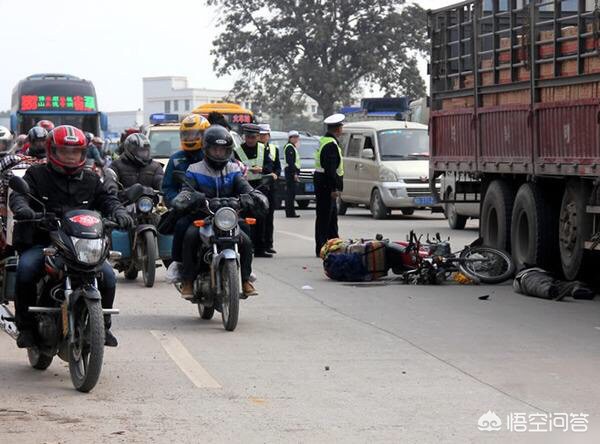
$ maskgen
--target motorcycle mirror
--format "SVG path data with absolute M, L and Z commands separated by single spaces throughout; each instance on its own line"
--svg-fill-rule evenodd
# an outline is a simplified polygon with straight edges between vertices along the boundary
M 135 201 L 144 191 L 144 187 L 140 183 L 136 183 L 125 190 L 125 197 L 131 202 Z
M 22 194 L 30 194 L 30 188 L 27 182 L 22 178 L 17 176 L 13 176 L 9 181 L 9 186 L 12 190 Z
M 186 175 L 186 173 L 182 171 L 174 171 L 173 174 L 174 180 L 178 183 L 182 185 L 184 184 L 193 189 L 197 188 L 194 185 Z

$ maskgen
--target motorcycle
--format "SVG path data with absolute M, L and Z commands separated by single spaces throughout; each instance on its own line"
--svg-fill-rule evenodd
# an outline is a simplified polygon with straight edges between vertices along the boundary
M 441 284 L 453 274 L 459 272 L 474 282 L 488 284 L 499 284 L 509 279 L 515 274 L 515 265 L 510 255 L 502 250 L 481 245 L 476 241 L 459 252 L 452 253 L 449 241 L 442 240 L 438 233 L 432 240 L 428 235 L 425 242 L 422 242 L 422 236 L 417 236 L 412 230 L 406 242 L 394 243 L 387 253 L 396 257 L 391 262 L 395 264 L 393 272 L 402 276 L 405 283 L 410 284 Z
M 159 258 L 159 253 L 157 225 L 157 218 L 153 211 L 159 200 L 159 192 L 139 184 L 135 184 L 120 192 L 121 201 L 128 208 L 135 221 L 135 225 L 130 231 L 118 230 L 113 230 L 111 236 L 113 249 L 120 251 L 122 255 L 121 259 L 114 264 L 115 268 L 120 272 L 124 272 L 126 280 L 135 280 L 141 269 L 144 285 L 151 288 L 155 283 L 156 262 Z
M 242 287 L 239 248 L 241 229 L 239 223 L 243 222 L 249 226 L 256 225 L 256 218 L 240 218 L 241 206 L 239 198 L 220 198 L 204 199 L 204 207 L 200 208 L 207 216 L 192 223 L 198 228 L 200 239 L 200 246 L 198 253 L 199 262 L 202 266 L 193 284 L 194 294 L 191 302 L 197 305 L 200 317 L 204 320 L 209 320 L 213 318 L 215 310 L 220 311 L 224 328 L 228 331 L 234 331 L 237 325 L 239 314 L 239 301 L 242 296 Z M 176 173 L 175 178 L 193 189 L 194 187 L 185 176 Z M 174 285 L 180 291 L 182 285 L 178 283 Z
M 97 212 L 85 210 L 71 210 L 59 218 L 45 210 L 33 219 L 15 223 L 32 222 L 49 232 L 52 246 L 43 249 L 45 275 L 38 285 L 36 306 L 29 306 L 29 312 L 35 314 L 37 329 L 36 334 L 37 346 L 26 349 L 31 367 L 40 370 L 48 369 L 55 355 L 68 363 L 72 382 L 77 391 L 88 392 L 94 388 L 99 379 L 103 363 L 105 332 L 103 315 L 120 313 L 118 309 L 103 309 L 96 276 L 107 258 L 117 259 L 121 254 L 109 250 L 105 228 L 117 227 L 116 223 L 103 219 Z M 5 266 L 2 271 L 2 303 L 0 307 L 0 325 L 13 339 L 19 335 L 13 317 L 7 305 L 9 299 L 14 299 L 15 294 L 17 257 L 5 259 Z M 12 177 L 9 182 L 10 188 L 37 201 L 30 193 L 28 184 L 20 177 Z

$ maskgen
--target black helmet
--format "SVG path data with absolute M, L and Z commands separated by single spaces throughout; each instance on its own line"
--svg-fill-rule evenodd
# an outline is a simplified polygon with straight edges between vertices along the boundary
M 27 153 L 30 156 L 38 158 L 42 158 L 46 157 L 46 141 L 48 134 L 47 130 L 44 127 L 36 126 L 31 128 L 28 132 L 27 137 L 29 143 L 29 147 Z
M 140 166 L 148 165 L 151 161 L 150 154 L 150 143 L 148 138 L 144 134 L 138 133 L 134 133 L 127 137 L 124 142 L 124 154 L 126 158 Z
M 206 161 L 213 169 L 220 170 L 224 168 L 230 160 L 232 156 L 234 144 L 233 138 L 227 129 L 221 125 L 215 124 L 206 129 L 203 136 L 203 149 Z M 225 148 L 223 149 L 216 150 L 219 148 Z

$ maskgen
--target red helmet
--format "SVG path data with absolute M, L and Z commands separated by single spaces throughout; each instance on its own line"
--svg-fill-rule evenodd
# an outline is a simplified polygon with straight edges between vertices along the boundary
M 37 126 L 44 128 L 45 130 L 49 132 L 53 130 L 55 127 L 55 126 L 52 121 L 46 120 L 42 120 L 37 123 Z
M 120 141 L 122 144 L 128 136 L 132 134 L 138 133 L 142 132 L 140 130 L 132 127 L 128 128 L 127 128 L 121 132 Z
M 49 133 L 46 147 L 47 157 L 52 167 L 58 172 L 64 174 L 71 175 L 79 173 L 85 165 L 87 148 L 87 143 L 85 134 L 81 130 L 69 125 L 62 125 L 57 127 Z

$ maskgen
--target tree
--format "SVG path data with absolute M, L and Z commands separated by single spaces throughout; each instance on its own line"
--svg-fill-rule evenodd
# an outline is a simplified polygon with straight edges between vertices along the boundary
M 404 0 L 246 0 L 242 2 L 235 0 L 208 0 L 208 4 L 218 6 L 222 12 L 218 22 L 222 33 L 213 41 L 214 68 L 218 75 L 238 73 L 242 78 L 235 87 L 237 92 L 242 85 L 251 96 L 255 91 L 264 98 L 278 96 L 289 101 L 290 93 L 298 90 L 317 101 L 324 115 L 333 113 L 336 105 L 352 103 L 354 93 L 364 82 L 377 84 L 388 95 L 404 94 L 413 97 L 425 96 L 425 85 L 417 67 L 417 59 L 426 49 L 426 13 L 418 5 L 406 4 Z

